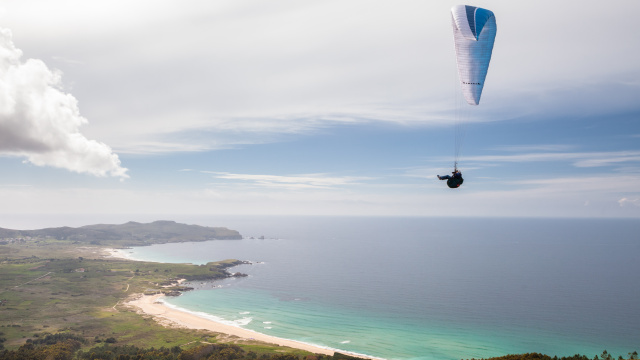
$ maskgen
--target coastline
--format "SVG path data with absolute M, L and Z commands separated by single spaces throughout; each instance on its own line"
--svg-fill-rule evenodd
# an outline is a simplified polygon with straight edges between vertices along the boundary
M 168 306 L 159 300 L 164 296 L 163 294 L 149 295 L 135 294 L 132 300 L 126 301 L 126 304 L 137 308 L 143 313 L 154 317 L 158 322 L 167 327 L 174 326 L 185 327 L 191 329 L 202 329 L 234 336 L 247 341 L 257 341 L 289 347 L 326 355 L 335 355 L 333 350 L 292 340 L 280 338 L 260 333 L 234 326 L 221 323 L 208 319 L 203 318 L 188 312 L 179 310 Z
M 231 336 L 235 336 L 242 340 L 251 341 L 258 341 L 307 351 L 327 355 L 335 355 L 333 350 L 296 341 L 272 336 L 203 318 L 191 313 L 170 307 L 160 300 L 165 294 L 146 295 L 142 294 L 134 294 L 125 303 L 125 305 L 134 307 L 144 314 L 152 316 L 157 321 L 164 326 L 169 327 L 184 327 L 192 329 L 205 329 L 213 332 L 222 333 Z M 122 249 L 108 248 L 104 248 L 103 253 L 105 257 L 116 258 L 137 261 L 134 259 L 128 258 Z
M 303 350 L 313 353 L 333 356 L 336 353 L 334 349 L 322 347 L 293 340 L 268 335 L 254 331 L 204 318 L 190 312 L 169 306 L 161 300 L 166 295 L 162 294 L 147 295 L 141 294 L 132 294 L 124 303 L 125 306 L 130 306 L 138 309 L 138 312 L 151 316 L 160 324 L 166 327 L 182 327 L 192 329 L 201 329 L 236 337 L 242 341 L 249 341 L 261 342 L 286 347 Z M 122 249 L 110 248 L 103 248 L 103 257 L 108 257 L 134 261 L 140 261 L 128 257 Z M 379 359 L 381 358 L 372 357 L 346 351 L 339 352 L 355 357 L 365 359 Z M 178 284 L 182 283 L 185 279 L 179 279 Z

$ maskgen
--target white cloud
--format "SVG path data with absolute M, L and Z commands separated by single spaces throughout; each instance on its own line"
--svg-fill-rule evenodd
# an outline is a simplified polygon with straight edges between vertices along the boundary
M 80 61 L 71 59 L 64 58 L 59 56 L 52 56 L 52 60 L 53 59 L 60 62 L 71 64 L 79 65 L 84 64 Z
M 594 156 L 593 158 L 581 160 L 576 162 L 575 165 L 578 167 L 592 167 L 607 166 L 620 163 L 631 162 L 640 162 L 640 152 L 636 151 L 628 151 L 624 152 L 615 152 L 607 154 L 600 154 L 600 156 Z
M 619 199 L 618 202 L 621 207 L 623 207 L 629 205 L 636 206 L 640 207 L 640 198 L 625 198 L 627 197 Z
M 361 181 L 370 179 L 365 177 L 348 177 L 350 176 L 336 177 L 328 176 L 325 174 L 309 174 L 288 176 L 272 175 L 246 174 L 236 174 L 221 172 L 209 172 L 205 171 L 205 173 L 211 173 L 216 179 L 235 180 L 245 182 L 260 187 L 290 189 L 288 190 L 311 189 L 326 189 L 348 185 L 354 185 Z
M 105 176 L 109 175 L 124 178 L 128 177 L 126 168 L 122 167 L 119 159 L 106 144 L 88 139 L 78 131 L 88 121 L 80 115 L 76 99 L 72 95 L 64 93 L 60 90 L 61 82 L 61 73 L 51 70 L 40 60 L 31 59 L 21 62 L 22 52 L 14 46 L 10 29 L 0 29 L 0 155 L 25 157 L 29 162 L 38 166 L 52 166 L 80 173 L 87 173 L 97 176 Z
M 0 182 L 0 188 L 3 187 L 11 188 L 20 187 L 30 187 L 33 185 L 27 184 L 1 184 Z
M 510 163 L 553 161 L 572 161 L 574 166 L 579 167 L 594 167 L 607 166 L 620 163 L 640 161 L 640 151 L 614 151 L 610 152 L 541 152 L 501 155 L 469 156 L 465 157 L 465 161 L 486 162 L 512 162 Z M 510 148 L 507 150 L 516 150 Z
M 576 147 L 574 145 L 558 144 L 539 144 L 535 145 L 512 145 L 498 146 L 489 150 L 507 151 L 514 152 L 537 151 L 554 151 L 558 152 L 563 151 L 567 151 Z
M 613 176 L 607 176 L 569 177 L 542 179 L 511 181 L 512 184 L 529 186 L 529 192 L 535 192 L 535 194 L 550 193 L 562 194 L 565 193 L 576 193 L 593 194 L 635 192 L 640 191 L 640 176 L 627 175 Z

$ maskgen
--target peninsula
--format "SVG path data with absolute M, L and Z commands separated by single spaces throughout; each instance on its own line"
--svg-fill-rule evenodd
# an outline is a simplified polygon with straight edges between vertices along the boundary
M 103 224 L 89 225 L 76 228 L 66 227 L 49 228 L 34 230 L 16 230 L 0 228 L 0 245 L 18 241 L 51 239 L 60 240 L 66 240 L 76 244 L 119 246 L 141 246 L 161 243 L 191 241 L 224 240 L 237 240 L 242 238 L 239 232 L 222 227 L 209 227 L 183 224 L 172 221 L 157 221 L 150 223 L 140 223 L 131 221 L 124 224 L 115 225 L 111 224 Z

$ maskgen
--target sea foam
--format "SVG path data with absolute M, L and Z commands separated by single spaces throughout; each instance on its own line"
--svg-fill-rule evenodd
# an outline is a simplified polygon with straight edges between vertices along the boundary
M 167 302 L 162 299 L 159 300 L 166 306 L 177 310 L 195 315 L 201 318 L 210 320 L 227 325 L 238 327 L 242 327 L 247 325 L 252 322 L 253 318 L 251 317 L 244 317 L 240 319 L 234 320 L 229 320 L 203 312 L 197 311 L 193 311 L 171 304 Z

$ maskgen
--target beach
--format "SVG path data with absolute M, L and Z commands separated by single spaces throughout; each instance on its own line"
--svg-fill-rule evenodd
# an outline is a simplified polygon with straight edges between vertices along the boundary
M 161 324 L 168 327 L 172 326 L 193 329 L 202 329 L 237 337 L 241 340 L 261 342 L 308 351 L 314 353 L 328 355 L 334 355 L 334 350 L 297 341 L 268 335 L 239 327 L 218 322 L 198 316 L 192 313 L 168 306 L 162 301 L 164 294 L 147 295 L 139 294 L 133 294 L 125 304 L 134 307 L 144 314 L 152 316 Z M 104 257 L 110 257 L 131 260 L 124 251 L 126 249 L 104 248 L 102 253 Z M 361 355 L 344 351 L 342 352 L 356 357 L 369 358 Z M 176 283 L 181 284 L 185 279 L 179 279 Z
M 126 252 L 124 251 L 127 249 L 106 248 L 102 248 L 101 251 L 102 256 L 108 258 L 115 258 L 127 260 L 133 260 L 128 257 Z
M 194 329 L 202 329 L 234 336 L 246 340 L 257 341 L 304 350 L 314 353 L 329 355 L 333 355 L 334 351 L 332 350 L 292 340 L 275 337 L 234 326 L 221 323 L 200 317 L 191 313 L 166 306 L 161 300 L 165 295 L 161 294 L 151 295 L 136 294 L 131 297 L 127 304 L 135 307 L 145 314 L 152 316 L 160 323 L 166 326 L 179 326 Z M 103 251 L 104 256 L 130 260 L 121 249 L 105 248 Z
M 127 304 L 137 308 L 144 313 L 152 316 L 162 324 L 166 326 L 179 326 L 194 329 L 202 329 L 234 336 L 243 339 L 262 342 L 304 350 L 314 353 L 329 355 L 333 355 L 334 351 L 332 350 L 296 341 L 271 336 L 234 326 L 220 323 L 200 317 L 191 313 L 172 308 L 167 306 L 161 301 L 163 294 L 151 295 L 144 295 L 140 294 L 133 296 Z

